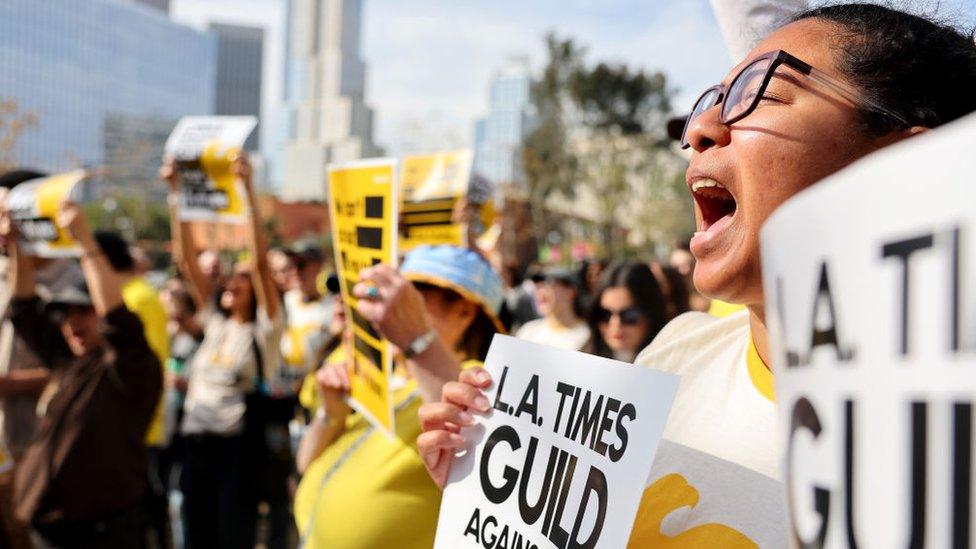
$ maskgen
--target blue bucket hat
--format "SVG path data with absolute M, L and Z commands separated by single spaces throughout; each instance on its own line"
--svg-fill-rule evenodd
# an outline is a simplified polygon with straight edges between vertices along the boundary
M 416 248 L 407 254 L 400 267 L 400 272 L 408 281 L 425 283 L 454 291 L 469 301 L 479 305 L 501 333 L 506 331 L 498 316 L 503 299 L 502 282 L 500 278 L 480 255 L 469 249 L 448 245 L 431 246 L 425 245 Z

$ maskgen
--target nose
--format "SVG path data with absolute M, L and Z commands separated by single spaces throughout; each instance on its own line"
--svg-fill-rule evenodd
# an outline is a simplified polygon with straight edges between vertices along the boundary
M 721 122 L 721 102 L 707 109 L 690 122 L 685 134 L 686 140 L 690 147 L 700 153 L 710 148 L 729 145 L 731 135 L 730 128 Z

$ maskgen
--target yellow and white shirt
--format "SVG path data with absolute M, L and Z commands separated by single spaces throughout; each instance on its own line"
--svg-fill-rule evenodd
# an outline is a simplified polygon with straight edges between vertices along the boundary
M 681 375 L 680 384 L 632 531 L 629 548 L 780 548 L 788 546 L 785 490 L 780 477 L 780 451 L 775 432 L 776 420 L 772 375 L 762 362 L 752 342 L 746 310 L 721 319 L 696 311 L 679 316 L 665 327 L 648 348 L 637 357 L 636 364 Z
M 298 290 L 291 290 L 285 294 L 283 299 L 287 326 L 281 341 L 281 353 L 283 360 L 281 375 L 288 381 L 302 380 L 306 374 L 314 370 L 317 365 L 313 363 L 316 354 L 327 338 L 327 329 L 333 315 L 334 301 L 330 296 L 324 295 L 317 300 L 305 302 Z

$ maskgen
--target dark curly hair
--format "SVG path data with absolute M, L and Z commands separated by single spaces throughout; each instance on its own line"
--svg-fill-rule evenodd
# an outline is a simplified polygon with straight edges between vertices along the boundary
M 976 110 L 976 45 L 972 31 L 964 34 L 949 24 L 876 4 L 842 4 L 817 7 L 793 16 L 789 22 L 814 18 L 833 23 L 839 31 L 831 35 L 838 59 L 836 68 L 858 87 L 864 97 L 884 106 L 903 117 L 912 125 L 933 128 L 952 121 Z M 900 128 L 900 123 L 886 116 L 862 109 L 860 113 L 867 132 L 878 137 Z

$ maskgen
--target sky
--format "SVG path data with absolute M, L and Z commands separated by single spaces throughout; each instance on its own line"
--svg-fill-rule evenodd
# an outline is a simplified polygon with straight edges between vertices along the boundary
M 375 110 L 375 140 L 392 155 L 470 145 L 475 119 L 486 112 L 491 75 L 510 56 L 528 56 L 534 69 L 544 62 L 544 35 L 551 30 L 586 47 L 588 62 L 612 61 L 667 74 L 676 94 L 676 109 L 686 111 L 702 89 L 720 80 L 732 63 L 707 0 L 364 0 L 362 39 L 363 57 L 367 64 L 366 102 Z M 272 123 L 262 125 L 262 142 L 268 143 L 273 122 L 271 116 L 281 102 L 285 0 L 171 0 L 173 19 L 201 28 L 211 21 L 261 26 L 266 30 L 262 119 Z M 938 6 L 939 12 L 976 26 L 976 0 L 902 0 L 893 3 L 924 10 Z

